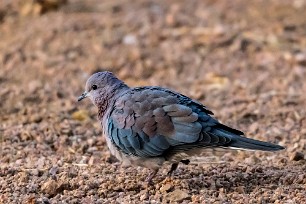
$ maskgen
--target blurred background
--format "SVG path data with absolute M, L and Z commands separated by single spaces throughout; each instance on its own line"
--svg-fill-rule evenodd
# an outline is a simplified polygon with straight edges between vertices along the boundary
M 88 0 L 1 0 L 0 7 L 0 203 L 25 202 L 31 203 L 64 201 L 69 202 L 96 203 L 110 201 L 124 203 L 130 201 L 156 202 L 169 201 L 185 202 L 273 203 L 299 203 L 305 201 L 306 177 L 305 170 L 306 138 L 305 103 L 306 82 L 306 0 L 256 0 L 252 1 L 200 0 L 156 0 L 114 0 L 110 1 Z M 256 152 L 214 152 L 203 158 L 197 158 L 189 167 L 183 166 L 175 173 L 174 181 L 169 184 L 162 183 L 168 166 L 161 170 L 153 189 L 144 189 L 140 184 L 149 172 L 143 168 L 123 170 L 110 155 L 101 136 L 102 130 L 96 118 L 97 109 L 88 101 L 76 102 L 77 97 L 83 92 L 86 80 L 93 72 L 110 70 L 131 86 L 157 85 L 170 88 L 202 102 L 215 113 L 215 117 L 226 124 L 242 130 L 248 137 L 277 143 L 288 147 L 285 151 L 275 154 Z

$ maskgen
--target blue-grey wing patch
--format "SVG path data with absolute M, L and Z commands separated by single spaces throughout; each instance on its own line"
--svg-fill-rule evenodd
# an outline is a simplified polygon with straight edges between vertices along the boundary
M 150 137 L 142 131 L 136 132 L 131 129 L 132 128 L 126 129 L 121 129 L 115 126 L 115 124 L 111 118 L 108 122 L 108 136 L 115 145 L 122 151 L 127 154 L 136 155 L 142 157 L 152 157 L 161 155 L 170 147 L 169 143 L 164 136 L 158 135 Z

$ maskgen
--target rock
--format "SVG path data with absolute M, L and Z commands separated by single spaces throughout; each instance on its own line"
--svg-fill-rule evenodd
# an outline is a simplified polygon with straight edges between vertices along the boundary
M 291 162 L 292 161 L 297 161 L 305 159 L 304 158 L 304 154 L 301 152 L 293 152 L 290 157 Z
M 21 172 L 20 174 L 19 181 L 22 182 L 27 182 L 29 180 L 29 176 L 27 172 Z
M 53 166 L 52 169 L 51 167 L 49 171 L 50 175 L 55 176 L 56 175 L 58 171 L 58 167 L 57 166 Z
M 173 185 L 167 184 L 166 184 L 164 185 L 160 188 L 161 193 L 162 192 L 169 192 L 171 190 L 172 186 Z
M 39 123 L 43 120 L 42 116 L 41 116 L 37 114 L 33 114 L 35 115 L 32 115 L 29 117 L 29 121 L 33 123 Z
M 123 41 L 124 44 L 129 45 L 134 45 L 138 43 L 138 41 L 135 35 L 133 35 L 129 34 L 129 35 L 124 36 Z
M 23 0 L 25 1 L 21 1 L 19 8 L 19 13 L 23 16 L 27 16 L 32 15 L 36 16 L 40 14 L 46 13 L 46 12 L 59 9 L 62 6 L 67 3 L 67 0 L 43 0 L 39 1 L 33 0 Z
M 305 66 L 306 64 L 306 54 L 304 53 L 299 53 L 295 55 L 295 60 L 296 58 L 297 63 L 303 66 Z
M 245 159 L 245 162 L 250 165 L 252 164 L 256 164 L 256 163 L 260 162 L 260 159 L 254 155 L 251 155 L 251 156 Z
M 244 194 L 245 192 L 245 190 L 243 186 L 238 186 L 237 188 L 236 186 L 236 191 L 241 194 Z
M 49 180 L 43 184 L 41 188 L 42 192 L 50 195 L 51 196 L 56 194 L 58 187 L 58 185 L 56 181 L 54 180 Z
M 39 170 L 37 169 L 33 169 L 31 172 L 32 175 L 35 176 L 39 176 Z
M 89 116 L 88 117 L 88 112 L 85 110 L 79 110 L 75 112 L 72 114 L 72 119 L 80 121 L 82 121 L 86 120 Z
M 35 93 L 39 90 L 40 90 L 42 86 L 42 82 L 39 80 L 33 80 L 35 81 L 31 81 L 28 85 L 28 89 L 30 94 L 34 94 Z
M 178 202 L 182 201 L 186 199 L 190 199 L 190 195 L 184 191 L 177 189 L 165 195 L 165 200 L 172 202 Z
M 149 197 L 148 191 L 146 190 L 142 190 L 140 193 L 141 197 L 140 195 L 140 200 L 143 201 L 148 199 Z

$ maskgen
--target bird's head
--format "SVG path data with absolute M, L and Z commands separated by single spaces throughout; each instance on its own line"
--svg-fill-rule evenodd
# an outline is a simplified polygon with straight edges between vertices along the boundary
M 87 81 L 85 87 L 85 91 L 82 95 L 78 97 L 78 101 L 80 101 L 88 97 L 89 97 L 94 104 L 97 105 L 97 99 L 103 98 L 103 97 L 107 98 L 108 97 L 113 93 L 117 92 L 117 89 L 128 87 L 112 73 L 107 71 L 102 71 L 104 72 L 99 72 L 95 73 L 92 75 L 90 77 Z

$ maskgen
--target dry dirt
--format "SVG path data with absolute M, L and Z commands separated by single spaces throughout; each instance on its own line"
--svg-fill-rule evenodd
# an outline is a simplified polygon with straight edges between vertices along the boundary
M 228 1 L 224 0 L 152 1 L 139 0 L 135 1 L 120 0 L 108 1 L 92 0 L 88 1 L 70 0 L 65 4 L 52 5 L 18 1 L 2 0 L 0 6 L 0 203 L 164 203 L 168 202 L 199 203 L 306 203 L 306 94 L 306 2 L 302 0 L 282 0 Z M 277 143 L 286 146 L 286 150 L 276 153 L 232 151 L 215 151 L 196 158 L 187 166 L 181 165 L 170 180 L 165 178 L 170 166 L 164 166 L 153 181 L 155 185 L 147 188 L 142 184 L 149 171 L 139 167 L 122 168 L 118 162 L 110 156 L 101 134 L 102 130 L 96 118 L 97 111 L 88 100 L 78 104 L 75 99 L 82 93 L 86 79 L 96 70 L 111 70 L 131 86 L 158 85 L 171 88 L 202 102 L 215 113 L 215 117 L 227 124 L 244 131 L 248 137 Z M 48 0 L 56 4 L 56 0 Z

